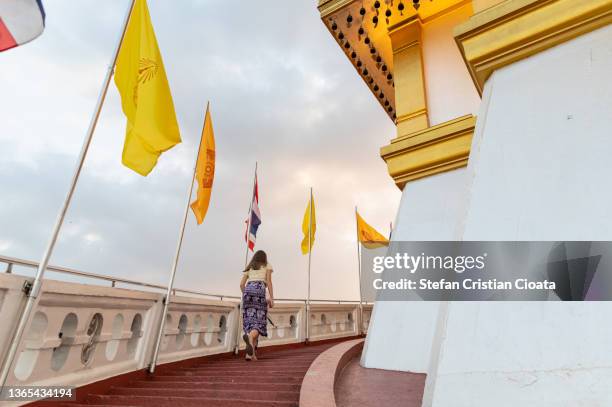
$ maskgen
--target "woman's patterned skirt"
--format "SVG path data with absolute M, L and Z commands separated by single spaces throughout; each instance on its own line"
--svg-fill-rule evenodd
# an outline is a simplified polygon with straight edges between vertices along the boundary
M 252 281 L 247 283 L 242 297 L 243 305 L 243 311 L 242 315 L 243 319 L 243 330 L 247 334 L 253 330 L 257 330 L 261 336 L 267 337 L 267 317 L 268 307 L 266 299 L 266 284 L 262 281 Z

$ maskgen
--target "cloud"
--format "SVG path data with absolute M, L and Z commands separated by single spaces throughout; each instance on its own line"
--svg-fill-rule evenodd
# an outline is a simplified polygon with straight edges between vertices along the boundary
M 4 252 L 10 250 L 12 246 L 12 242 L 10 241 L 4 240 L 0 240 L 0 252 Z
M 87 160 L 51 263 L 103 274 L 166 284 L 185 205 L 206 103 L 210 100 L 216 137 L 218 157 L 211 206 L 204 224 L 198 227 L 189 215 L 176 285 L 227 294 L 236 294 L 245 254 L 244 227 L 250 196 L 254 163 L 258 160 L 262 218 L 257 247 L 267 250 L 275 269 L 275 290 L 278 297 L 304 297 L 306 293 L 306 258 L 300 254 L 301 224 L 310 186 L 314 187 L 318 228 L 312 262 L 312 298 L 358 298 L 353 210 L 356 203 L 366 219 L 385 233 L 396 212 L 400 194 L 388 175 L 377 150 L 394 136 L 395 128 L 320 21 L 314 2 L 171 1 L 149 0 L 149 6 L 174 97 L 183 143 L 163 155 L 150 177 L 143 178 L 120 165 L 125 124 L 116 87 L 111 84 Z M 0 111 L 4 112 L 0 128 L 0 254 L 39 260 L 68 185 L 110 57 L 127 1 L 100 7 L 92 0 L 47 2 L 47 29 L 42 37 L 28 45 L 0 54 Z
M 84 235 L 83 238 L 88 244 L 99 242 L 102 240 L 102 236 L 98 235 L 100 234 L 92 233 L 88 233 Z

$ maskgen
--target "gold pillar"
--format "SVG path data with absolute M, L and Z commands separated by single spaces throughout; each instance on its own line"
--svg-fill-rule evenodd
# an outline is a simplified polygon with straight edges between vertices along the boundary
M 429 127 L 423 65 L 421 33 L 421 24 L 417 16 L 415 16 L 389 28 L 389 35 L 392 44 L 395 81 L 395 89 L 397 136 L 399 138 Z

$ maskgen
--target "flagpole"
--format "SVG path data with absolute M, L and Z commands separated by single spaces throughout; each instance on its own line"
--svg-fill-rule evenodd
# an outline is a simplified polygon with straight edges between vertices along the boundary
M 190 206 L 196 175 L 197 166 L 199 159 L 200 152 L 203 140 L 203 130 L 197 152 L 190 187 L 187 196 L 187 200 L 182 223 L 179 232 L 177 246 L 166 293 L 163 299 L 163 310 L 159 319 L 159 326 L 156 339 L 153 356 L 149 368 L 149 372 L 152 374 L 155 370 L 165 326 L 165 321 L 168 310 L 173 287 L 181 251 L 185 228 Z M 208 101 L 205 115 L 204 126 L 206 125 L 206 119 L 209 108 L 209 103 Z
M 256 160 L 255 169 L 253 183 L 252 196 L 250 202 L 248 216 L 247 220 L 246 239 L 245 268 L 246 269 L 248 262 L 249 243 L 250 233 L 251 220 L 252 216 L 252 208 L 255 191 L 257 175 L 258 162 Z M 234 355 L 239 353 L 240 340 L 242 336 L 241 333 L 240 323 L 241 315 L 242 307 L 243 309 L 242 294 L 238 310 L 237 323 L 238 327 L 237 332 L 236 345 L 234 351 Z
M 246 267 L 248 262 L 249 240 L 251 222 L 252 212 L 253 198 L 255 191 L 258 164 L 256 160 L 256 162 L 253 182 L 253 186 L 252 191 L 253 191 L 249 207 L 249 212 L 247 220 L 247 228 L 246 241 L 245 264 L 245 269 Z
M 312 242 L 313 203 L 313 197 L 312 186 L 310 189 L 309 218 L 309 225 L 308 242 L 309 246 L 308 267 L 308 289 L 307 293 L 306 314 L 306 335 L 305 342 L 309 342 L 310 334 L 310 307 L 311 285 L 311 264 Z
M 359 235 L 359 230 L 357 216 L 358 215 L 357 206 L 355 206 L 355 214 L 357 245 L 357 250 L 358 270 L 359 292 L 360 296 L 359 315 L 359 325 L 358 334 L 362 335 L 363 323 L 363 295 L 362 291 L 361 270 L 360 244 Z
M 124 18 L 122 29 L 102 86 L 81 150 L 78 157 L 76 168 L 73 175 L 69 189 L 55 222 L 50 239 L 37 269 L 35 279 L 26 291 L 27 301 L 24 309 L 20 316 L 16 329 L 11 338 L 9 347 L 0 374 L 0 391 L 4 388 L 17 352 L 20 343 L 27 324 L 41 290 L 43 278 L 67 212 L 76 188 L 84 163 L 100 114 L 108 89 L 118 55 L 135 1 L 132 0 Z

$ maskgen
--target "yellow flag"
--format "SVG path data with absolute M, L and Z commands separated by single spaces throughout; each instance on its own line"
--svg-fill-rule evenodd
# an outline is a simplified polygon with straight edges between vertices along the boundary
M 122 100 L 122 109 L 127 118 L 126 134 L 122 160 L 122 164 L 144 176 L 148 175 L 157 163 L 158 157 L 164 152 L 181 142 L 180 135 L 172 98 L 164 67 L 149 14 L 146 0 L 136 0 L 129 21 L 118 57 L 114 79 Z
M 307 206 L 304 217 L 302 226 L 302 230 L 304 234 L 304 237 L 301 244 L 301 249 L 303 254 L 307 254 L 311 250 L 314 243 L 315 238 L 316 226 L 316 221 L 314 200 L 311 192 L 311 197 Z M 309 231 L 310 232 L 310 240 L 309 238 Z M 309 246 L 309 239 L 311 244 Z M 312 222 L 311 219 L 311 213 L 312 215 Z
M 208 105 L 207 107 L 199 152 L 196 167 L 196 177 L 199 186 L 196 200 L 190 205 L 196 217 L 198 225 L 202 223 L 209 207 L 214 177 L 215 165 L 215 144 L 213 127 Z
M 371 226 L 365 222 L 363 218 L 355 211 L 356 217 L 358 238 L 361 243 L 367 248 L 376 248 L 389 245 L 388 239 L 386 238 Z

